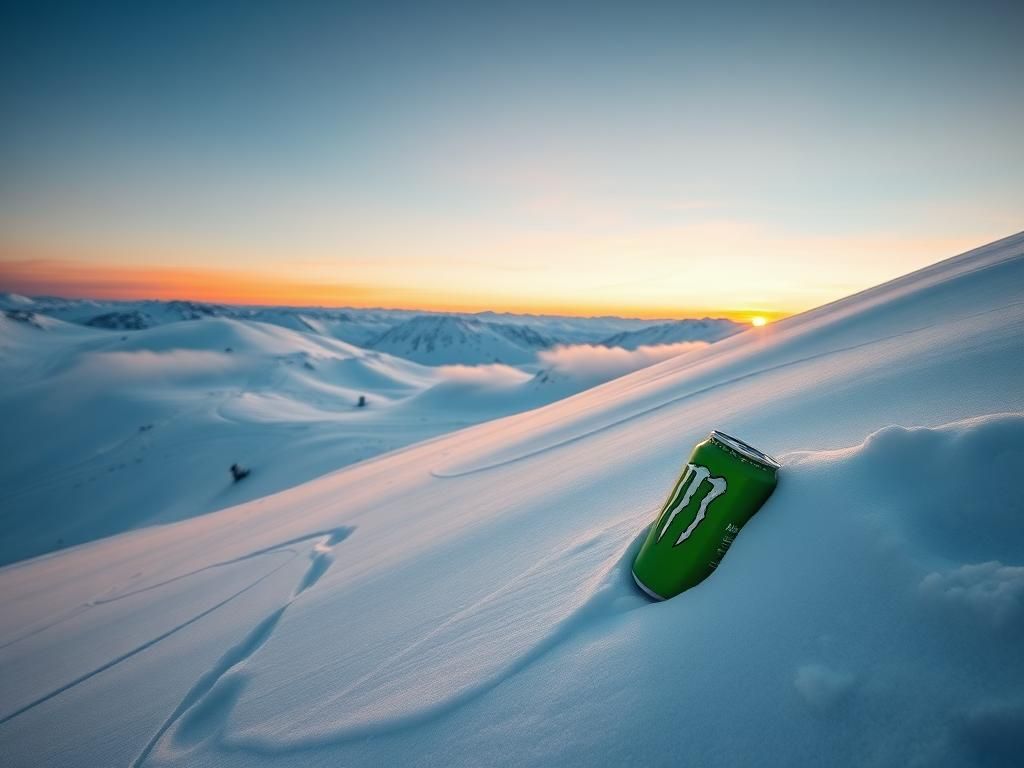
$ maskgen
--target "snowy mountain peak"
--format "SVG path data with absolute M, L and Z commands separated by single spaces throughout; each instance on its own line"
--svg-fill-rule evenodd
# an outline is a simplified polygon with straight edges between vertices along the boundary
M 623 347 L 627 349 L 636 349 L 641 346 L 650 346 L 692 341 L 715 342 L 746 329 L 747 326 L 725 318 L 712 318 L 706 317 L 701 319 L 686 319 L 664 323 L 638 330 L 619 333 L 605 339 L 601 344 L 611 347 Z
M 139 310 L 129 310 L 122 312 L 114 312 L 104 313 L 91 318 L 85 322 L 86 326 L 116 330 L 140 330 L 150 327 L 153 323 L 152 318 L 146 313 Z
M 502 363 L 517 364 L 531 361 L 538 350 L 551 346 L 551 340 L 527 325 L 503 325 L 455 315 L 418 315 L 397 325 L 368 343 L 371 348 L 429 365 Z

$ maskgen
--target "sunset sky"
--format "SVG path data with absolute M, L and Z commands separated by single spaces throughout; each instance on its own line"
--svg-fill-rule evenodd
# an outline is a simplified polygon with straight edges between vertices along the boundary
M 105 298 L 190 298 L 210 301 L 634 315 L 648 317 L 785 315 L 824 303 L 1024 228 L 1024 2 L 997 3 L 509 3 L 309 3 L 38 3 L 4 11 L 0 43 L 0 291 Z

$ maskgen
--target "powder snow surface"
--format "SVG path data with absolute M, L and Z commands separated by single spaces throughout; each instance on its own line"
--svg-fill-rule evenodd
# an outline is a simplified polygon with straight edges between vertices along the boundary
M 1024 743 L 1024 515 L 1019 487 L 1024 461 L 1024 235 L 1018 235 L 796 318 L 745 333 L 530 412 L 487 423 L 327 475 L 291 490 L 184 522 L 132 532 L 0 569 L 0 740 L 6 765 L 139 766 L 824 765 L 1019 765 Z M 676 599 L 654 605 L 629 580 L 630 559 L 692 445 L 716 427 L 779 456 L 783 465 L 778 491 L 746 527 L 712 578 Z

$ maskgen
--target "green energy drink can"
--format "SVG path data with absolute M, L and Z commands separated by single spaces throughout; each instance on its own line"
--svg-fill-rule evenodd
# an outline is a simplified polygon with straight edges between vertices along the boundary
M 718 566 L 740 529 L 766 501 L 776 487 L 779 463 L 771 457 L 735 438 L 714 430 L 709 437 L 696 446 L 633 563 L 632 574 L 638 586 L 650 597 L 660 600 L 671 598 L 703 581 Z

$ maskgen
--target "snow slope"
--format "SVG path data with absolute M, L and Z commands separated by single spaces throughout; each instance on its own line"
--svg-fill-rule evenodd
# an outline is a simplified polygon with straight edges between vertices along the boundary
M 536 410 L 483 424 L 357 465 L 285 492 L 181 523 L 141 530 L 0 569 L 0 737 L 8 764 L 249 766 L 426 765 L 1017 765 L 1024 743 L 1024 663 L 1024 510 L 1015 483 L 1024 463 L 1024 233 L 771 327 L 754 329 Z M 782 458 L 781 485 L 707 582 L 671 601 L 651 604 L 630 584 L 628 563 L 690 447 L 712 428 L 723 428 Z
M 318 336 L 293 332 L 271 325 L 216 318 L 169 324 L 133 333 L 99 332 L 37 314 L 35 324 L 0 316 L 0 450 L 6 458 L 0 466 L 4 503 L 0 515 L 0 564 L 155 522 L 166 522 L 225 507 L 291 486 L 343 465 L 452 429 L 452 415 L 402 423 L 388 417 L 389 406 L 442 380 L 434 370 Z M 244 483 L 232 484 L 227 468 L 237 461 L 254 470 Z M 367 408 L 354 407 L 362 394 L 370 400 Z

